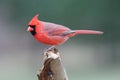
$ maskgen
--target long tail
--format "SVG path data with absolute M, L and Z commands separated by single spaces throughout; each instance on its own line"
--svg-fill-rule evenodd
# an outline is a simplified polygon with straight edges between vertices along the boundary
M 81 35 L 82 34 L 94 34 L 99 35 L 104 33 L 101 31 L 89 30 L 74 30 L 72 31 L 66 33 L 68 34 L 65 34 L 65 36 L 72 37 L 79 34 Z
M 76 34 L 103 34 L 103 32 L 101 31 L 89 30 L 75 30 Z

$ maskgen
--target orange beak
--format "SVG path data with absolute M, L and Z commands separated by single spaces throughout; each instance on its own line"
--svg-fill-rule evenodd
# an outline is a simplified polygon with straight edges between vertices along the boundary
M 28 27 L 27 31 L 29 32 L 33 31 L 33 28 L 29 27 Z

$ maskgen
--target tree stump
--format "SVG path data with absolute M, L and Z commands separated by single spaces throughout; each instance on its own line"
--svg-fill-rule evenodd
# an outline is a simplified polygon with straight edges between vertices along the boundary
M 44 63 L 42 68 L 40 69 L 38 75 L 37 73 L 38 79 L 39 80 L 68 80 L 65 70 L 61 62 L 60 54 L 59 54 L 58 50 L 54 47 L 44 52 Z

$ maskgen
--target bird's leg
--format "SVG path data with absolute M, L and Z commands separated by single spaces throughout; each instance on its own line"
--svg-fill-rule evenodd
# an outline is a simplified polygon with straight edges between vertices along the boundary
M 52 46 L 48 48 L 47 51 L 51 50 L 56 47 L 54 46 Z
M 51 50 L 56 47 L 54 46 L 52 46 L 48 48 L 43 51 L 46 52 Z

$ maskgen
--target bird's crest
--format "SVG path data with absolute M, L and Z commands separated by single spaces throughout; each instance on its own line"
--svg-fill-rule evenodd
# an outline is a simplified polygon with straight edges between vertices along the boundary
M 36 14 L 31 20 L 28 25 L 30 25 L 34 26 L 38 24 L 39 24 L 39 22 L 38 18 L 39 14 Z

